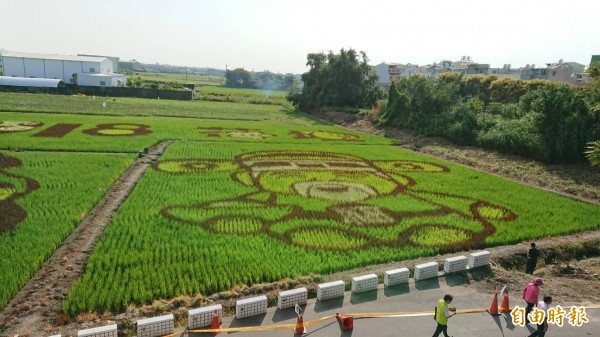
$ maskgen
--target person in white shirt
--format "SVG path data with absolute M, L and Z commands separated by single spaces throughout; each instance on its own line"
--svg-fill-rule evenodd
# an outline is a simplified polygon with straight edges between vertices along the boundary
M 544 317 L 544 321 L 542 323 L 538 323 L 538 327 L 536 331 L 535 331 L 527 337 L 544 337 L 547 331 L 548 325 L 547 319 L 549 307 L 552 302 L 552 297 L 550 296 L 544 296 L 543 301 L 539 301 L 537 305 L 537 308 L 544 311 L 545 313 Z

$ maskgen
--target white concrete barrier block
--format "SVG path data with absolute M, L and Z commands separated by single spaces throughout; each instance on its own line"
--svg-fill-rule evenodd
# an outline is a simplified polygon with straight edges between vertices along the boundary
M 111 325 L 99 327 L 88 329 L 83 330 L 79 330 L 77 336 L 80 337 L 117 337 L 117 326 L 118 325 L 115 324 Z
M 470 254 L 468 264 L 469 268 L 474 268 L 482 266 L 486 266 L 490 264 L 490 260 L 491 254 L 489 251 L 483 251 L 479 252 Z
M 444 271 L 446 274 L 466 270 L 468 262 L 468 258 L 465 256 L 459 256 L 455 257 L 447 258 L 444 263 Z
M 376 274 L 370 274 L 366 275 L 352 278 L 352 293 L 359 293 L 373 290 L 377 290 L 378 278 Z
M 437 277 L 439 268 L 438 264 L 435 262 L 432 262 L 428 263 L 422 264 L 415 266 L 414 278 L 416 282 L 417 281 L 429 278 Z
M 236 301 L 236 317 L 237 319 L 258 315 L 263 314 L 267 312 L 267 297 L 264 295 L 260 296 Z
M 158 337 L 171 334 L 174 332 L 174 318 L 173 314 L 143 319 L 137 321 L 137 337 Z
M 344 296 L 345 286 L 344 282 L 340 280 L 341 281 L 336 281 L 327 283 L 319 284 L 317 290 L 317 299 L 320 301 Z
M 220 304 L 210 306 L 194 309 L 188 311 L 188 326 L 190 329 L 194 329 L 208 326 L 212 325 L 213 313 L 216 309 L 217 311 L 220 322 L 222 318 L 222 305 Z
M 59 335 L 54 335 L 48 337 L 61 337 L 60 333 Z
M 385 272 L 384 275 L 384 285 L 387 286 L 392 286 L 404 283 L 408 283 L 410 272 L 408 268 L 400 268 L 398 269 L 390 270 Z
M 278 303 L 277 308 L 282 309 L 293 307 L 297 304 L 307 304 L 307 288 L 299 288 L 295 289 L 279 292 L 278 297 Z

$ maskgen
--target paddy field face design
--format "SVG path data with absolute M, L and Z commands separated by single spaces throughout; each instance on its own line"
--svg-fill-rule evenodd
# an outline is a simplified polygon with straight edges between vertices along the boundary
M 410 161 L 370 161 L 348 154 L 302 151 L 263 151 L 247 153 L 237 156 L 234 161 L 218 160 L 166 160 L 154 165 L 157 170 L 177 174 L 207 174 L 219 172 L 230 174 L 231 182 L 252 187 L 255 191 L 223 200 L 187 205 L 171 205 L 160 210 L 163 216 L 174 221 L 196 225 L 215 233 L 235 235 L 253 235 L 266 234 L 290 245 L 306 249 L 343 251 L 361 249 L 377 246 L 395 247 L 399 245 L 430 246 L 462 244 L 479 245 L 496 230 L 491 221 L 510 221 L 516 218 L 515 214 L 506 208 L 468 197 L 421 190 L 410 174 L 450 174 L 449 168 L 434 163 Z

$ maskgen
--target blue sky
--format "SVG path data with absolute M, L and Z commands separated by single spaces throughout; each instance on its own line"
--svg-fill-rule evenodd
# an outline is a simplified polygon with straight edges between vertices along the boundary
M 430 0 L 408 1 L 304 0 L 300 1 L 272 0 L 171 0 L 167 1 L 109 0 L 3 0 L 0 24 L 0 48 L 12 51 L 64 54 L 84 53 L 117 56 L 124 60 L 136 59 L 143 62 L 221 68 L 243 67 L 247 70 L 300 73 L 305 71 L 307 53 L 350 48 L 366 51 L 372 65 L 384 62 L 427 64 L 446 59 L 457 60 L 464 55 L 470 56 L 477 62 L 500 66 L 509 62 L 515 67 L 531 64 L 541 65 L 561 59 L 587 64 L 592 54 L 600 54 L 599 0 L 546 1 L 532 0 L 444 1 Z

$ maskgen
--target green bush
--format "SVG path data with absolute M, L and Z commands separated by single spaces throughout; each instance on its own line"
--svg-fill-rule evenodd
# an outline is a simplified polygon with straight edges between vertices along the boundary
M 498 79 L 494 76 L 476 76 L 465 78 L 455 73 L 446 73 L 435 79 L 418 76 L 397 79 L 390 86 L 386 108 L 377 118 L 381 123 L 415 131 L 425 135 L 442 136 L 462 145 L 477 145 L 504 152 L 523 155 L 540 161 L 571 163 L 583 161 L 585 144 L 600 137 L 600 92 L 589 88 L 577 89 L 567 85 L 541 80 L 526 81 L 507 78 Z

